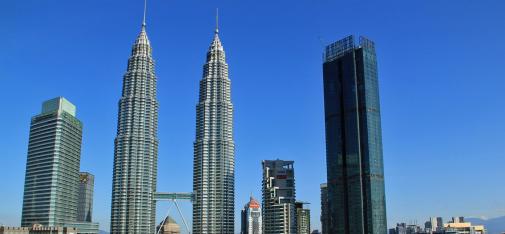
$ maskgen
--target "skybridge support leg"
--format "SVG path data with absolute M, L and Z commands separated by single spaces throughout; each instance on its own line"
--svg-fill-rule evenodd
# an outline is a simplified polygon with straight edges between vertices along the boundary
M 173 200 L 181 217 L 188 233 L 191 234 L 191 230 L 190 230 L 188 225 L 180 209 L 176 199 Z

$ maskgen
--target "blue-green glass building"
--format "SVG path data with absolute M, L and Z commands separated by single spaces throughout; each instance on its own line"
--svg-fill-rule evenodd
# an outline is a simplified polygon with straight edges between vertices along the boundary
M 379 96 L 377 64 L 374 42 L 360 36 L 359 44 L 356 44 L 353 36 L 349 36 L 325 47 L 323 70 L 327 159 L 328 233 L 337 234 L 351 233 L 362 234 L 382 234 L 387 233 L 382 144 Z
M 21 225 L 26 228 L 36 223 L 46 226 L 62 226 L 66 223 L 75 221 L 77 217 L 78 188 L 82 131 L 82 124 L 75 116 L 76 109 L 74 105 L 61 96 L 44 102 L 41 113 L 33 117 L 31 121 L 26 170 Z

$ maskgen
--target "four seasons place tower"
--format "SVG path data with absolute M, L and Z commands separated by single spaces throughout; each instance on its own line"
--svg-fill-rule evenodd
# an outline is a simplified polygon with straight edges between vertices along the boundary
M 234 233 L 234 152 L 233 129 L 233 106 L 231 102 L 230 83 L 228 76 L 228 65 L 225 60 L 225 53 L 216 28 L 213 40 L 207 53 L 206 62 L 203 67 L 203 77 L 200 81 L 199 101 L 196 108 L 196 138 L 194 146 L 193 190 L 194 194 L 193 211 L 193 234 L 208 233 Z
M 122 95 L 119 102 L 118 125 L 115 142 L 111 218 L 111 233 L 155 233 L 155 206 L 154 195 L 156 190 L 157 170 L 158 144 L 157 130 L 158 124 L 158 102 L 156 96 L 156 77 L 154 71 L 154 63 L 150 43 L 146 34 L 145 18 L 140 32 L 133 46 L 128 62 L 127 70 L 123 78 L 123 84 Z

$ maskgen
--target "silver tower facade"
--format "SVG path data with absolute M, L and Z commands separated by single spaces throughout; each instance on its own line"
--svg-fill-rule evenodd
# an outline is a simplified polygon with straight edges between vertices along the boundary
M 193 212 L 193 234 L 206 233 L 234 233 L 234 155 L 233 126 L 233 106 L 231 102 L 230 81 L 228 77 L 228 65 L 225 60 L 225 53 L 216 28 L 214 38 L 209 48 L 202 78 L 200 82 L 199 102 L 196 108 L 197 112 L 196 121 L 196 139 L 194 143 L 194 162 L 193 189 L 194 193 Z
M 141 31 L 133 46 L 126 73 L 123 79 L 122 97 L 119 102 L 118 124 L 114 155 L 113 182 L 111 218 L 111 233 L 155 233 L 155 205 L 154 196 L 156 189 L 158 145 L 157 131 L 158 123 L 158 102 L 156 98 L 156 79 L 154 68 L 154 62 L 152 56 L 152 49 L 145 30 L 145 23 L 143 23 Z

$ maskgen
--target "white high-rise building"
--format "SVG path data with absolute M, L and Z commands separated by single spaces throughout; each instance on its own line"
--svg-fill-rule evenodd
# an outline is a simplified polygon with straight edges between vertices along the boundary
M 213 40 L 208 50 L 202 79 L 200 81 L 199 101 L 196 108 L 196 138 L 194 145 L 193 190 L 194 194 L 193 209 L 193 234 L 208 233 L 234 233 L 234 153 L 235 147 L 233 139 L 233 106 L 231 102 L 230 83 L 228 76 L 228 65 L 225 59 L 225 52 L 220 40 L 217 27 Z
M 260 204 L 258 201 L 251 196 L 249 201 L 244 207 L 241 212 L 241 222 L 242 220 L 241 227 L 241 234 L 262 234 L 262 216 Z

